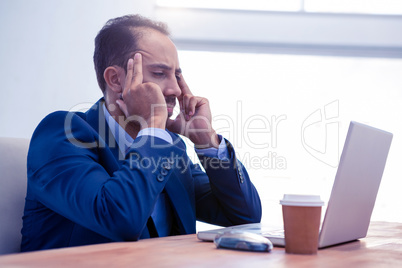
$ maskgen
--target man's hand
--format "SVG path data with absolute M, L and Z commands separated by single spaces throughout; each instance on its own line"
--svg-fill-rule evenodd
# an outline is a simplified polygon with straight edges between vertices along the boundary
M 122 99 L 115 101 L 124 114 L 128 123 L 139 124 L 141 129 L 151 127 L 165 129 L 167 117 L 167 106 L 161 89 L 157 84 L 149 82 L 145 83 L 143 81 L 142 56 L 140 53 L 136 53 L 134 59 L 129 59 L 127 66 L 127 72 L 124 86 L 122 94 Z
M 211 124 L 212 117 L 208 100 L 205 98 L 194 96 L 187 85 L 182 75 L 178 78 L 178 83 L 182 93 L 178 98 L 181 112 L 176 118 L 175 120 L 168 119 L 167 124 L 167 128 L 171 131 L 186 136 L 194 143 L 197 148 L 206 148 L 213 147 L 217 148 L 219 145 L 219 139 Z

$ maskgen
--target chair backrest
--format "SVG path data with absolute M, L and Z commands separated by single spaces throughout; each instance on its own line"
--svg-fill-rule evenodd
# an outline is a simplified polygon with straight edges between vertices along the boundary
M 0 138 L 0 254 L 4 254 L 20 252 L 21 237 L 22 219 L 24 209 L 27 184 L 27 155 L 29 144 L 29 139 L 13 138 Z

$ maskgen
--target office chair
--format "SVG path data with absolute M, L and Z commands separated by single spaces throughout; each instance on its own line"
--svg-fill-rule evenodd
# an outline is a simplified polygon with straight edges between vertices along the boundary
M 0 254 L 6 254 L 20 252 L 22 220 L 25 202 L 27 183 L 27 155 L 29 143 L 29 139 L 13 138 L 2 138 L 0 140 Z

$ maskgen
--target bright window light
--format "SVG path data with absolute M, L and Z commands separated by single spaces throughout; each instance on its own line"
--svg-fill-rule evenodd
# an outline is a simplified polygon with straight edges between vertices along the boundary
M 350 13 L 373 14 L 397 14 L 402 15 L 402 0 L 304 0 L 304 7 L 305 11 L 310 12 L 319 12 L 342 13 Z
M 312 12 L 341 13 L 373 14 L 402 15 L 402 0 L 303 0 L 283 0 L 279 1 L 271 0 L 250 0 L 246 1 L 234 0 L 157 0 L 157 5 L 163 7 L 201 8 L 214 9 L 248 10 L 271 11 L 280 11 L 301 12 L 299 11 Z
M 402 214 L 393 212 L 399 209 L 400 179 L 402 175 L 400 164 L 402 157 L 402 126 L 399 122 L 402 104 L 402 59 L 363 58 L 267 54 L 208 52 L 194 51 L 179 51 L 180 64 L 185 78 L 193 93 L 209 99 L 213 116 L 213 122 L 215 130 L 230 140 L 236 149 L 238 159 L 243 162 L 262 199 L 263 207 L 263 222 L 280 224 L 282 219 L 279 199 L 286 193 L 298 193 L 319 194 L 327 202 L 331 190 L 338 162 L 344 143 L 349 122 L 353 120 L 392 132 L 394 137 L 373 215 L 372 220 L 391 221 L 402 222 Z M 190 156 L 196 161 L 194 151 Z M 307 124 L 313 120 L 314 124 Z
M 279 1 L 273 0 L 250 0 L 246 1 L 232 0 L 171 0 L 158 0 L 157 3 L 158 6 L 171 7 L 199 8 L 222 9 L 248 10 L 275 11 L 296 11 L 300 10 L 301 6 L 301 2 L 298 0 L 283 0 Z

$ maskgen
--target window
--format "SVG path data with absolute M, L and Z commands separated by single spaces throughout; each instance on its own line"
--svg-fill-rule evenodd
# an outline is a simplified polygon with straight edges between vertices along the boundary
M 246 1 L 230 0 L 158 0 L 157 3 L 159 6 L 172 7 L 199 8 L 222 9 L 247 10 L 260 10 L 271 11 L 297 11 L 301 9 L 301 2 L 298 0 L 283 0 L 279 1 L 273 0 L 250 0 Z
M 402 216 L 397 214 L 398 180 L 402 175 L 399 162 L 402 156 L 397 148 L 402 148 L 402 127 L 398 123 L 402 105 L 402 34 L 402 1 L 356 0 L 251 1 L 169 1 L 158 1 L 155 16 L 169 24 L 178 50 L 184 76 L 194 94 L 209 97 L 214 117 L 214 127 L 234 143 L 240 160 L 245 164 L 261 196 L 263 204 L 263 221 L 280 223 L 282 219 L 278 201 L 284 193 L 316 193 L 328 200 L 336 170 L 337 163 L 344 144 L 349 122 L 353 120 L 371 125 L 392 132 L 394 137 L 372 219 L 390 221 L 402 221 Z M 315 116 L 329 112 L 333 121 L 318 122 L 307 129 L 305 123 Z
M 305 11 L 310 12 L 320 12 L 343 13 L 349 13 L 372 14 L 387 14 L 391 15 L 394 14 L 398 15 L 402 15 L 402 1 L 398 0 L 304 0 L 304 7 Z
M 343 147 L 349 122 L 353 120 L 371 125 L 392 132 L 394 138 L 372 220 L 402 221 L 402 216 L 396 213 L 399 193 L 398 181 L 402 174 L 399 163 L 402 158 L 402 152 L 397 148 L 402 148 L 402 125 L 398 123 L 402 105 L 402 59 L 363 58 L 268 54 L 210 52 L 196 51 L 179 51 L 179 55 L 184 77 L 194 94 L 208 97 L 211 104 L 214 128 L 234 144 L 238 157 L 246 167 L 261 196 L 263 204 L 263 221 L 281 224 L 281 212 L 278 201 L 284 193 L 309 193 L 320 194 L 324 200 L 328 200 L 335 175 L 339 157 Z M 323 116 L 322 121 L 307 128 L 305 123 L 312 119 L 316 120 L 319 111 Z M 330 113 L 332 119 L 325 121 L 324 112 Z M 194 159 L 198 158 L 194 155 L 190 155 Z
M 276 53 L 295 54 L 313 54 L 343 56 L 385 57 L 402 58 L 402 36 L 399 31 L 402 27 L 402 15 L 384 15 L 340 13 L 341 12 L 355 12 L 376 11 L 383 13 L 393 11 L 397 13 L 402 7 L 402 1 L 399 9 L 396 4 L 389 7 L 380 9 L 373 5 L 351 5 L 358 0 L 344 2 L 340 1 L 343 5 L 330 5 L 331 1 L 327 0 L 328 5 L 320 5 L 321 1 L 310 1 L 306 0 L 303 5 L 303 10 L 294 6 L 290 12 L 291 7 L 272 7 L 272 10 L 276 9 L 289 10 L 285 12 L 267 11 L 263 9 L 258 10 L 226 9 L 219 8 L 213 9 L 207 9 L 159 6 L 155 10 L 155 15 L 159 20 L 167 22 L 172 30 L 174 40 L 179 49 L 222 51 Z M 225 7 L 233 7 L 239 1 L 234 1 L 231 5 L 225 5 Z M 186 0 L 187 6 L 191 3 L 204 3 Z M 215 1 L 212 3 L 223 3 L 227 1 Z M 371 3 L 378 3 L 375 1 L 367 1 Z M 170 1 L 162 1 L 164 2 L 175 3 Z
M 216 9 L 239 10 L 277 11 L 302 12 L 318 12 L 341 13 L 372 14 L 397 14 L 402 15 L 402 2 L 399 0 L 283 0 L 279 1 L 273 0 L 250 0 L 246 1 L 232 0 L 158 0 L 156 5 L 167 7 L 201 8 Z

